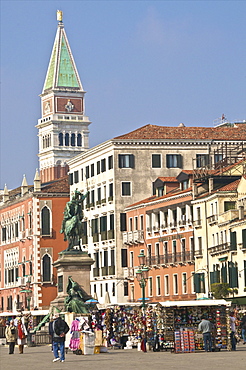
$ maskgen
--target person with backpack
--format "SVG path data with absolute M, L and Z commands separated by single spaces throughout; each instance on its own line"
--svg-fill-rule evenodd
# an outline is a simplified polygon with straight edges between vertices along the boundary
M 54 330 L 53 337 L 53 349 L 54 357 L 53 362 L 55 362 L 59 361 L 64 362 L 65 360 L 65 336 L 68 331 L 69 331 L 69 327 L 67 323 L 59 316 L 58 314 L 53 322 L 53 332 Z M 58 351 L 60 351 L 60 358 L 58 352 Z

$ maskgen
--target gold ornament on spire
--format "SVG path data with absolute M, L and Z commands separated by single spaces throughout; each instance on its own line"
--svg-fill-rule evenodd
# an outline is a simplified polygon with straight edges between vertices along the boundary
M 61 10 L 57 10 L 57 20 L 60 22 L 62 22 L 63 18 L 63 12 Z

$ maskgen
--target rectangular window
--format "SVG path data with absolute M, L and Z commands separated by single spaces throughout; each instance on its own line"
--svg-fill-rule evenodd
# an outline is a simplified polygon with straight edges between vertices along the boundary
M 110 225 L 109 230 L 114 230 L 114 214 L 110 214 L 110 223 L 109 227 Z
M 100 161 L 97 161 L 97 175 L 100 174 Z
M 134 252 L 132 251 L 130 251 L 129 261 L 129 265 L 131 265 L 128 267 L 134 267 Z
M 101 188 L 97 188 L 97 199 L 100 203 L 101 199 Z
M 179 154 L 167 154 L 166 157 L 166 167 L 169 168 L 182 168 L 182 156 Z
M 113 281 L 112 288 L 112 296 L 115 296 L 115 284 Z
M 86 166 L 85 171 L 85 175 L 87 180 L 89 177 L 89 166 Z
M 149 295 L 149 296 L 153 296 L 153 278 L 151 277 L 149 277 L 148 281 Z
M 107 230 L 107 216 L 101 216 L 100 219 L 100 233 L 108 231 Z
M 131 196 L 131 182 L 122 182 L 122 196 Z
M 236 209 L 236 202 L 234 201 L 225 201 L 224 204 L 224 212 L 225 212 L 232 209 Z
M 110 183 L 109 186 L 109 196 L 110 198 L 113 197 L 113 183 Z
M 103 159 L 101 161 L 101 172 L 105 172 L 106 170 L 106 161 L 107 160 Z
M 237 237 L 236 232 L 230 232 L 230 250 L 237 250 Z
M 135 231 L 138 230 L 138 218 L 136 215 L 134 218 L 134 229 Z
M 127 227 L 126 224 L 127 226 L 126 219 L 126 213 L 120 213 L 120 231 L 127 231 Z
M 63 292 L 63 275 L 59 275 L 61 276 L 58 276 L 58 292 Z
M 222 161 L 223 157 L 223 155 L 221 154 L 215 154 L 214 157 L 214 162 L 215 164 L 221 161 Z
M 94 205 L 95 201 L 95 190 L 91 190 L 91 204 Z
M 143 219 L 143 215 L 141 215 L 140 218 L 140 230 L 143 230 L 144 228 Z
M 184 273 L 182 275 L 182 292 L 183 294 L 187 294 L 187 275 L 188 274 Z
M 118 157 L 119 168 L 134 168 L 134 155 L 132 154 L 119 154 Z
M 152 168 L 161 168 L 161 155 L 159 154 L 152 154 Z
M 108 157 L 108 168 L 109 170 L 113 168 L 113 156 L 112 155 Z
M 244 250 L 246 247 L 246 229 L 242 229 L 242 246 Z M 245 286 L 246 288 L 246 285 Z
M 198 251 L 199 255 L 202 255 L 202 237 L 198 237 Z
M 91 176 L 92 178 L 95 174 L 94 168 L 94 164 L 91 164 Z
M 76 171 L 74 173 L 74 183 L 78 183 L 79 181 L 79 173 L 80 172 Z
M 177 295 L 178 293 L 178 278 L 177 274 L 174 274 L 173 277 L 173 291 L 174 295 Z
M 169 295 L 169 275 L 165 275 L 164 278 L 165 290 L 165 294 L 166 296 Z
M 127 260 L 127 249 L 121 249 L 121 267 L 128 267 Z
M 160 280 L 160 276 L 157 276 L 156 279 L 156 290 L 157 296 L 160 296 L 161 294 L 161 287 Z
M 203 273 L 196 273 L 192 276 L 194 276 L 194 281 L 193 279 L 194 285 L 194 292 L 197 293 L 205 293 L 205 274 Z
M 124 296 L 128 296 L 128 283 L 126 280 L 124 283 Z
M 69 185 L 73 185 L 74 181 L 73 180 L 73 173 L 70 173 L 69 176 Z
M 209 155 L 207 154 L 196 154 L 196 164 L 197 168 L 199 168 L 207 166 L 209 163 Z
M 115 250 L 113 249 L 111 249 L 110 254 L 111 262 L 111 266 L 115 266 Z
M 83 167 L 81 170 L 81 181 L 83 181 L 84 176 L 82 175 L 84 175 L 83 171 Z

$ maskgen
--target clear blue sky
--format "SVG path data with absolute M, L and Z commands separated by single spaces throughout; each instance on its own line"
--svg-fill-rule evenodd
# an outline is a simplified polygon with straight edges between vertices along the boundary
M 1 0 L 1 146 L 0 189 L 6 183 L 9 189 L 19 186 L 25 173 L 29 184 L 32 184 L 35 170 L 38 166 L 38 142 L 36 124 L 41 115 L 40 97 L 57 27 L 56 9 L 63 10 L 65 28 L 86 95 L 86 113 L 92 121 L 90 128 L 90 147 L 94 146 L 102 142 L 135 129 L 149 123 L 170 126 L 176 126 L 181 122 L 188 126 L 213 126 L 213 121 L 224 113 L 229 121 L 246 119 L 246 47 L 246 1 L 64 1 L 21 1 Z

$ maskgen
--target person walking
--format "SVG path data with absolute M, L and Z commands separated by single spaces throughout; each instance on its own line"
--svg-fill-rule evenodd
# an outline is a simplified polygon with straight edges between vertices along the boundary
M 231 332 L 230 333 L 231 345 L 231 349 L 232 351 L 236 351 L 236 342 L 237 344 L 235 335 L 236 329 L 236 318 L 233 311 L 231 311 L 229 316 L 230 322 L 230 328 Z
M 242 334 L 243 344 L 246 344 L 246 313 L 245 311 L 244 315 L 241 320 L 240 327 L 241 325 Z
M 19 354 L 23 354 L 24 345 L 26 344 L 27 331 L 26 328 L 21 319 L 19 319 L 17 325 L 17 332 L 18 336 L 17 338 L 17 342 L 19 349 Z
M 6 326 L 5 333 L 6 340 L 9 346 L 9 354 L 14 354 L 14 351 L 17 338 L 17 329 L 15 325 L 14 324 L 14 320 L 11 320 L 9 325 Z
M 212 350 L 212 337 L 211 333 L 213 329 L 213 324 L 208 320 L 207 320 L 205 315 L 202 316 L 202 320 L 200 323 L 198 327 L 198 330 L 202 332 L 203 336 L 204 346 L 204 350 L 207 352 L 211 352 Z
M 55 319 L 53 323 L 54 334 L 53 335 L 53 347 L 54 357 L 53 362 L 59 361 L 64 362 L 65 360 L 65 336 L 68 331 L 69 331 L 69 327 L 67 323 L 58 315 Z M 60 356 L 59 358 L 58 349 L 60 352 Z

